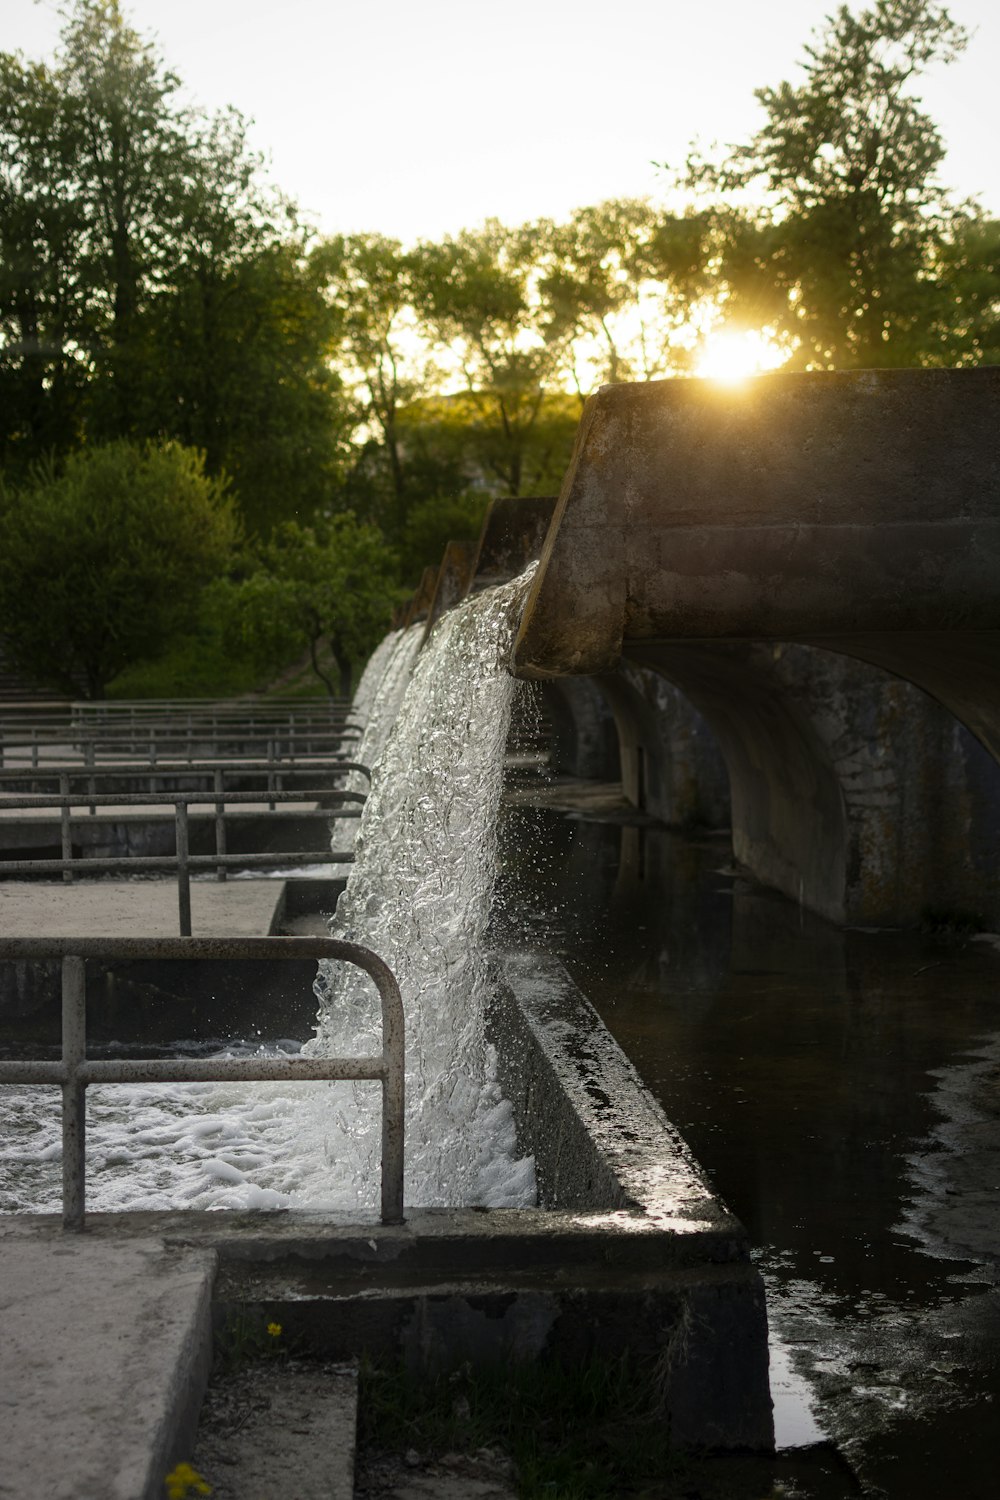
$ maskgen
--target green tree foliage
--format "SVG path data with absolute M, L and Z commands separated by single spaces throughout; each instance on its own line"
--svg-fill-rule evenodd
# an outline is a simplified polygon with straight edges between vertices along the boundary
M 179 104 L 179 80 L 126 21 L 116 0 L 75 0 L 67 15 L 60 51 L 52 68 L 0 56 L 0 328 L 0 461 L 21 471 L 45 453 L 67 450 L 82 439 L 170 436 L 203 449 L 210 472 L 232 471 L 238 500 L 254 529 L 328 505 L 338 483 L 345 435 L 338 380 L 329 367 L 335 323 L 306 260 L 304 240 L 289 205 L 263 182 L 259 160 L 246 148 L 245 123 L 233 110 L 208 118 Z
M 434 385 L 436 373 L 425 337 L 421 337 L 414 305 L 413 259 L 396 240 L 379 235 L 338 236 L 325 241 L 312 252 L 311 261 L 337 322 L 337 353 L 346 380 L 354 390 L 358 404 L 357 418 L 367 438 L 376 436 L 383 471 L 374 476 L 373 508 L 390 533 L 397 533 L 405 519 L 411 481 L 411 465 L 404 451 L 400 428 L 402 411 Z
M 139 445 L 118 441 L 71 454 L 61 475 L 48 466 L 23 487 L 0 491 L 0 525 L 5 541 L 0 553 L 0 632 L 14 661 L 31 675 L 70 694 L 100 699 L 113 678 L 128 665 L 153 655 L 189 622 L 205 584 L 229 564 L 239 531 L 224 482 L 206 476 L 201 455 L 174 443 Z
M 480 229 L 419 247 L 414 258 L 418 310 L 442 352 L 447 352 L 461 386 L 467 431 L 475 440 L 482 479 L 509 496 L 530 493 L 538 482 L 535 455 L 547 394 L 558 392 L 566 360 L 566 331 L 547 324 L 537 288 L 537 233 L 531 225 L 512 230 L 491 219 Z
M 939 355 L 931 330 L 940 326 L 942 309 L 941 254 L 965 214 L 950 203 L 937 174 L 945 152 L 938 130 L 912 89 L 928 66 L 952 61 L 966 44 L 966 34 L 934 0 L 875 0 L 874 6 L 855 15 L 841 5 L 805 56 L 804 81 L 756 91 L 767 118 L 760 132 L 720 163 L 691 163 L 687 182 L 714 192 L 743 194 L 716 215 L 715 229 L 732 318 L 756 325 L 769 321 L 798 346 L 792 363 L 808 368 L 843 368 L 922 363 Z M 765 207 L 755 211 L 745 194 L 764 193 Z
M 938 341 L 939 363 L 960 365 L 1000 364 L 1000 221 L 969 213 L 954 224 L 940 251 L 939 280 L 942 290 L 938 324 L 934 330 Z
M 145 383 L 144 431 L 165 431 L 205 451 L 209 471 L 229 473 L 247 529 L 263 537 L 284 519 L 305 520 L 339 506 L 343 469 L 349 460 L 350 424 L 341 396 L 341 381 L 327 358 L 334 342 L 334 318 L 307 259 L 293 242 L 272 244 L 232 259 L 205 250 L 168 292 L 157 299 L 149 320 L 151 360 Z
M 658 379 L 683 367 L 688 341 L 685 336 L 693 304 L 713 291 L 713 281 L 705 252 L 705 215 L 664 213 L 647 200 L 626 199 L 609 201 L 575 211 L 564 224 L 546 223 L 540 241 L 542 273 L 538 284 L 548 328 L 567 350 L 567 365 L 581 400 L 596 382 Z
M 418 502 L 409 511 L 401 540 L 401 552 L 404 559 L 403 578 L 407 586 L 416 587 L 424 567 L 440 565 L 447 544 L 452 541 L 473 543 L 478 540 L 489 502 L 485 494 L 468 493 L 461 495 L 436 496 Z
M 284 665 L 298 653 L 308 650 L 313 669 L 331 695 L 349 696 L 353 671 L 364 662 L 388 627 L 396 598 L 394 561 L 376 527 L 358 522 L 350 512 L 336 515 L 321 528 L 304 527 L 292 522 L 283 524 L 257 552 L 255 567 L 241 578 L 221 579 L 214 589 L 216 604 L 226 622 L 230 640 L 241 653 L 249 653 L 264 670 Z M 333 684 L 321 667 L 318 647 L 326 641 L 338 665 L 339 683 Z

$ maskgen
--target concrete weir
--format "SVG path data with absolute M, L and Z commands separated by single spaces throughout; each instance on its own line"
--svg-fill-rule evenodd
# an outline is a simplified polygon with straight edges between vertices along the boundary
M 734 388 L 697 380 L 606 387 L 589 401 L 522 621 L 513 661 L 517 675 L 544 680 L 586 673 L 608 692 L 620 737 L 623 782 L 632 800 L 662 816 L 673 792 L 653 720 L 621 680 L 625 671 L 657 674 L 681 690 L 701 720 L 717 739 L 729 776 L 734 854 L 754 875 L 834 921 L 916 922 L 927 905 L 972 908 L 991 921 L 1000 915 L 1000 868 L 995 841 L 982 838 L 1000 814 L 1000 370 L 980 369 L 764 376 Z M 719 801 L 706 782 L 694 800 Z
M 434 1372 L 472 1364 L 629 1357 L 653 1371 L 673 1440 L 680 1446 L 768 1450 L 773 1444 L 764 1292 L 742 1227 L 716 1198 L 683 1143 L 558 961 L 540 954 L 521 953 L 503 962 L 491 1028 L 517 1121 L 519 1148 L 534 1152 L 543 1201 L 539 1209 L 409 1209 L 403 1226 L 294 1222 L 198 1220 L 197 1238 L 215 1243 L 222 1260 L 216 1287 L 216 1317 L 247 1313 L 277 1317 L 293 1336 L 337 1359 L 360 1354 L 402 1356 L 413 1369 Z
M 769 1450 L 773 1444 L 764 1293 L 741 1226 L 719 1202 L 681 1141 L 557 959 L 521 952 L 501 962 L 490 1026 L 515 1110 L 520 1148 L 535 1153 L 543 1205 L 536 1210 L 411 1209 L 401 1226 L 331 1215 L 202 1213 L 91 1215 L 85 1238 L 64 1235 L 51 1218 L 15 1217 L 0 1228 L 0 1279 L 26 1327 L 0 1357 L 5 1410 L 5 1457 L 27 1481 L 24 1493 L 156 1497 L 168 1464 L 190 1452 L 194 1417 L 204 1384 L 210 1323 L 278 1320 L 288 1341 L 334 1358 L 401 1356 L 417 1371 L 550 1358 L 567 1361 L 628 1355 L 650 1370 L 674 1441 L 681 1447 Z M 64 1342 L 110 1278 L 125 1276 L 133 1295 L 152 1264 L 159 1296 L 177 1304 L 154 1309 L 158 1329 L 150 1336 L 148 1315 L 115 1324 L 113 1341 L 99 1323 L 66 1366 Z M 142 1419 L 123 1431 L 121 1372 L 143 1397 Z M 27 1267 L 44 1300 L 19 1291 Z M 32 1359 L 10 1363 L 27 1339 Z M 98 1378 L 106 1364 L 116 1378 Z

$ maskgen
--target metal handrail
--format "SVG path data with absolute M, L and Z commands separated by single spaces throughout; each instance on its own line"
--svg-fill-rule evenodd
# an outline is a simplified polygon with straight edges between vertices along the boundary
M 251 870 L 277 868 L 287 864 L 306 865 L 346 864 L 355 862 L 353 851 L 280 851 L 231 855 L 226 852 L 225 801 L 259 801 L 256 793 L 224 793 L 217 774 L 212 799 L 203 793 L 127 794 L 87 797 L 90 815 L 96 815 L 97 806 L 173 806 L 175 815 L 175 851 L 173 855 L 145 856 L 128 854 L 98 858 L 73 855 L 72 841 L 72 807 L 77 801 L 65 790 L 54 796 L 42 795 L 0 800 L 0 816 L 3 808 L 60 807 L 61 857 L 0 860 L 0 876 L 41 876 L 61 874 L 65 883 L 72 883 L 75 875 L 174 872 L 177 878 L 179 934 L 184 938 L 192 934 L 191 871 L 215 869 L 217 881 L 225 881 L 229 869 Z M 189 810 L 192 805 L 210 800 L 214 803 L 215 855 L 191 855 L 189 851 Z M 299 810 L 298 817 L 328 818 L 330 811 L 336 811 L 338 820 L 360 817 L 360 806 L 333 809 Z M 268 789 L 269 810 L 273 811 L 276 802 L 300 802 L 303 791 L 284 792 Z M 322 794 L 343 801 L 364 804 L 363 794 L 339 791 Z
M 371 780 L 371 768 L 358 761 L 318 757 L 307 764 L 287 763 L 272 759 L 238 759 L 198 761 L 159 761 L 143 764 L 86 765 L 78 763 L 0 768 L 0 791 L 8 783 L 29 781 L 56 780 L 64 775 L 77 780 L 123 779 L 156 781 L 166 776 L 189 777 L 213 777 L 217 773 L 244 776 L 274 774 L 284 777 L 315 775 L 319 773 L 336 774 L 358 771 Z
M 158 739 L 156 729 L 146 734 L 94 732 L 73 729 L 64 736 L 6 739 L 0 735 L 0 767 L 13 752 L 30 752 L 32 767 L 74 753 L 83 756 L 86 765 L 94 764 L 100 756 L 108 763 L 119 757 L 147 756 L 152 764 L 164 753 L 183 754 L 186 747 L 191 756 L 196 745 L 201 753 L 232 759 L 247 753 L 247 746 L 264 746 L 265 755 L 280 760 L 322 756 L 343 745 L 360 741 L 362 732 L 358 725 L 345 724 L 342 729 L 328 733 L 313 730 L 293 731 L 272 728 L 240 734 L 218 735 L 199 732 L 197 728 L 176 732 L 164 732 Z
M 403 1223 L 403 1175 L 405 1083 L 405 1024 L 399 986 L 385 962 L 365 947 L 331 938 L 266 937 L 262 938 L 159 939 L 45 938 L 0 939 L 0 960 L 62 960 L 62 1059 L 58 1062 L 0 1060 L 0 1084 L 60 1085 L 62 1090 L 63 1226 L 68 1230 L 82 1231 L 85 1220 L 85 1090 L 90 1084 L 111 1083 L 349 1080 L 379 1081 L 382 1085 L 381 1214 L 383 1224 Z M 91 1060 L 86 1055 L 85 959 L 120 961 L 144 959 L 273 960 L 293 958 L 344 961 L 361 968 L 373 980 L 379 993 L 382 1015 L 382 1050 L 379 1056 L 342 1058 Z
M 215 860 L 216 879 L 224 882 L 229 866 L 267 868 L 256 855 L 228 856 L 226 848 L 226 803 L 239 805 L 260 802 L 260 792 L 225 792 L 219 787 L 212 793 L 131 793 L 88 796 L 89 812 L 84 820 L 88 823 L 99 807 L 173 807 L 177 827 L 174 859 L 178 870 L 181 935 L 190 935 L 190 894 L 183 894 L 187 881 L 178 853 L 187 848 L 190 808 L 202 804 L 214 807 Z M 39 856 L 26 860 L 0 861 L 0 875 L 57 873 L 61 869 L 64 882 L 71 884 L 79 866 L 84 866 L 94 873 L 108 873 L 109 861 L 73 855 L 72 825 L 82 820 L 71 811 L 83 799 L 66 793 L 53 795 L 37 794 L 10 798 L 0 792 L 0 828 L 8 811 L 60 808 L 61 860 Z M 354 806 L 331 808 L 298 808 L 297 818 L 329 820 L 330 812 L 335 810 L 338 820 L 360 817 L 365 795 L 347 790 L 329 791 L 321 790 L 314 794 Z M 276 854 L 270 864 L 283 864 L 292 860 L 317 864 L 335 862 L 333 854 L 298 851 Z M 302 789 L 294 791 L 268 791 L 269 813 L 275 811 L 275 803 L 298 804 L 311 793 Z M 123 855 L 118 857 L 123 863 L 112 868 L 135 868 L 135 860 L 144 856 Z M 204 856 L 187 856 L 183 863 L 189 868 L 202 868 Z M 145 865 L 146 869 L 161 868 L 155 865 Z

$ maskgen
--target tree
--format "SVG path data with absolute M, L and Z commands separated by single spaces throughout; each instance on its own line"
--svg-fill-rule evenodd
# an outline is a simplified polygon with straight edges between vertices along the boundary
M 612 200 L 575 211 L 565 223 L 545 225 L 542 241 L 542 272 L 538 286 L 545 308 L 548 333 L 568 348 L 567 364 L 581 401 L 597 381 L 650 380 L 674 372 L 686 360 L 681 336 L 694 304 L 711 287 L 711 275 L 705 263 L 703 215 L 664 215 L 647 199 Z
M 467 493 L 432 497 L 418 502 L 409 512 L 401 540 L 401 551 L 405 560 L 404 582 L 415 588 L 425 567 L 440 565 L 447 544 L 452 541 L 474 543 L 479 537 L 489 503 L 487 495 Z
M 1000 364 L 1000 221 L 969 213 L 954 221 L 940 251 L 940 281 L 943 291 L 941 317 L 936 331 L 939 341 L 941 363 L 959 365 Z
M 152 359 L 146 378 L 140 424 L 145 433 L 166 432 L 205 452 L 208 471 L 228 473 L 247 529 L 263 538 L 286 519 L 303 522 L 339 506 L 343 474 L 349 460 L 350 420 L 339 377 L 329 362 L 335 343 L 335 322 L 303 247 L 288 241 L 229 256 L 207 248 L 191 261 L 172 288 L 157 298 L 146 322 Z
M 173 443 L 141 446 L 120 441 L 71 454 L 61 474 L 49 466 L 20 489 L 0 491 L 0 519 L 5 543 L 0 555 L 0 632 L 15 663 L 32 675 L 72 695 L 102 698 L 110 681 L 127 666 L 155 654 L 186 622 L 208 580 L 228 565 L 239 532 L 224 482 L 206 476 L 201 455 Z
M 359 523 L 350 512 L 334 516 L 320 529 L 289 522 L 277 528 L 271 540 L 259 549 L 256 567 L 245 577 L 220 581 L 214 591 L 233 644 L 255 656 L 262 667 L 285 665 L 294 653 L 308 649 L 313 670 L 333 697 L 336 689 L 320 664 L 318 649 L 323 640 L 329 644 L 339 670 L 339 696 L 349 697 L 353 670 L 365 661 L 388 627 L 396 600 L 394 561 L 376 527 Z
M 759 322 L 774 311 L 779 330 L 799 344 L 792 363 L 808 368 L 844 368 L 925 362 L 935 356 L 927 335 L 940 319 L 942 290 L 937 272 L 940 251 L 957 213 L 937 179 L 944 149 L 937 127 L 921 108 L 912 86 L 930 65 L 952 61 L 967 43 L 966 34 L 934 0 L 879 0 L 856 16 L 841 5 L 814 46 L 806 47 L 805 81 L 756 91 L 767 118 L 758 134 L 719 163 L 691 162 L 688 185 L 745 196 L 722 210 L 715 222 L 731 317 Z M 764 207 L 755 208 L 745 195 L 764 192 Z
M 86 256 L 86 222 L 73 185 L 76 137 L 55 78 L 42 66 L 27 67 L 14 57 L 0 54 L 0 439 L 0 459 L 23 467 L 42 452 L 65 446 L 78 436 L 87 374 L 86 353 L 93 341 L 93 316 L 76 270 Z
M 539 479 L 532 471 L 533 444 L 545 407 L 546 394 L 558 392 L 560 375 L 565 365 L 568 330 L 547 327 L 537 284 L 539 268 L 537 237 L 532 226 L 511 229 L 492 219 L 477 231 L 465 231 L 438 244 L 423 243 L 413 254 L 416 304 L 442 352 L 451 362 L 461 389 L 462 405 L 470 433 L 476 436 L 482 479 L 498 483 L 506 494 L 518 495 L 532 490 Z
M 321 295 L 292 206 L 264 180 L 260 159 L 248 149 L 245 122 L 234 110 L 207 117 L 178 103 L 179 80 L 125 20 L 117 0 L 74 0 L 52 68 L 0 56 L 0 366 L 0 456 L 11 471 L 87 440 L 172 437 L 204 451 L 208 473 L 229 472 L 245 516 L 258 532 L 290 514 L 304 518 L 335 503 L 346 434 L 340 383 L 330 366 L 336 320 Z
M 409 469 L 400 431 L 400 412 L 434 385 L 437 374 L 414 308 L 413 259 L 396 240 L 375 234 L 330 237 L 312 252 L 311 260 L 337 322 L 339 362 L 345 377 L 357 394 L 359 423 L 369 436 L 377 435 L 380 454 L 385 464 L 386 501 L 376 507 L 385 526 L 395 536 L 403 524 L 410 499 Z

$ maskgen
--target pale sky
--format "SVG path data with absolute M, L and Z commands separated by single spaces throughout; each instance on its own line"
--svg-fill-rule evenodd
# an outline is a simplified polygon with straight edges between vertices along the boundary
M 212 110 L 230 104 L 254 120 L 251 142 L 269 157 L 273 176 L 324 232 L 376 230 L 410 241 L 472 227 L 491 215 L 513 224 L 616 196 L 656 195 L 660 182 L 651 160 L 683 161 L 689 140 L 735 142 L 746 138 L 760 121 L 753 88 L 798 78 L 796 66 L 810 33 L 835 6 L 835 0 L 551 0 L 368 0 L 126 0 L 124 8 L 141 35 L 155 34 L 166 62 L 180 75 L 192 100 Z M 952 187 L 1000 214 L 1000 167 L 994 99 L 1000 62 L 999 0 L 953 0 L 949 12 L 975 34 L 962 60 L 922 80 L 923 101 L 943 132 L 948 151 L 943 176 Z M 0 0 L 0 50 L 50 58 L 59 35 L 58 0 Z

